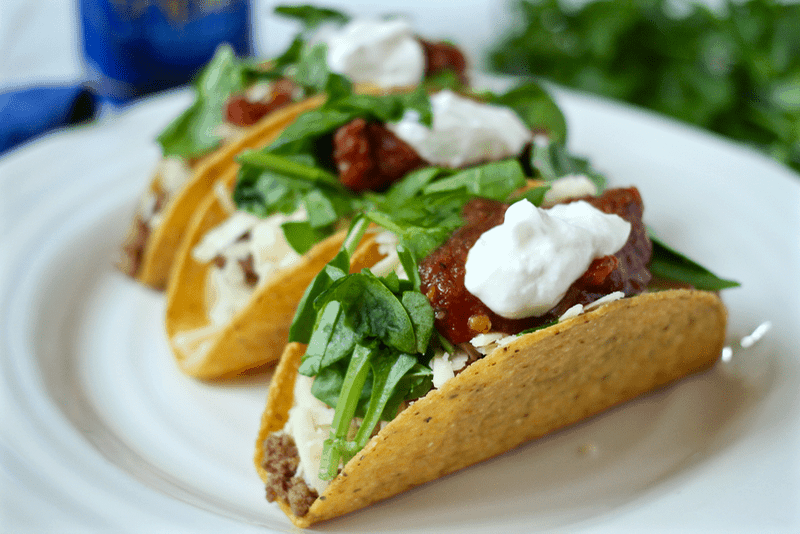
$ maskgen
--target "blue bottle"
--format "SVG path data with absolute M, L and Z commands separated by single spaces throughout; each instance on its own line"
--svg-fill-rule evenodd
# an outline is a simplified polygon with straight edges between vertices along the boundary
M 118 104 L 148 93 L 166 89 L 185 83 L 212 57 L 217 46 L 224 42 L 229 43 L 238 55 L 249 55 L 251 51 L 250 1 L 246 0 L 79 0 L 83 39 L 83 49 L 87 64 L 89 84 L 102 96 Z

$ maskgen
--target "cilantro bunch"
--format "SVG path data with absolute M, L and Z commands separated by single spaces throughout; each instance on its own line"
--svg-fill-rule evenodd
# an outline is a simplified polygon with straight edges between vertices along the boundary
M 502 37 L 491 48 L 488 55 L 491 68 L 499 72 L 540 76 L 561 84 L 639 105 L 752 145 L 795 169 L 800 168 L 800 5 L 773 0 L 725 1 L 716 11 L 695 2 L 678 3 L 665 0 L 590 1 L 580 7 L 558 0 L 518 0 L 515 4 L 515 27 L 499 33 Z

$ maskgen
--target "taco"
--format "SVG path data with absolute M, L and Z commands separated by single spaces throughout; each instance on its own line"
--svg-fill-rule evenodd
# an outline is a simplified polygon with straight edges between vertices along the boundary
M 429 176 L 442 175 L 438 186 L 466 181 L 484 182 L 487 190 L 505 166 L 514 166 L 520 186 L 525 183 L 519 158 L 530 150 L 533 129 L 552 132 L 552 139 L 563 140 L 563 118 L 541 88 L 529 85 L 502 95 L 481 95 L 488 105 L 443 89 L 430 97 L 423 86 L 411 92 L 387 95 L 333 94 L 322 108 L 302 114 L 267 149 L 242 153 L 233 196 L 222 188 L 204 202 L 180 249 L 167 295 L 166 332 L 181 370 L 200 378 L 215 378 L 279 359 L 296 306 L 310 280 L 337 252 L 352 214 L 372 204 L 391 183 L 413 184 Z M 501 102 L 513 102 L 525 111 L 526 122 Z M 431 129 L 418 122 L 429 115 Z M 449 132 L 446 137 L 436 138 L 440 132 Z M 453 138 L 453 130 L 458 130 L 461 136 Z
M 295 525 L 303 527 L 345 514 L 493 456 L 713 365 L 723 348 L 727 312 L 715 291 L 682 289 L 647 292 L 654 273 L 680 283 L 715 290 L 737 284 L 720 278 L 649 237 L 642 220 L 643 204 L 636 188 L 608 190 L 599 195 L 560 199 L 541 208 L 509 189 L 513 204 L 463 194 L 448 207 L 457 217 L 428 225 L 424 209 L 444 205 L 439 192 L 421 192 L 407 198 L 422 211 L 411 215 L 405 208 L 385 204 L 364 216 L 390 230 L 398 246 L 370 270 L 345 275 L 342 257 L 329 264 L 310 286 L 295 317 L 290 340 L 273 378 L 255 450 L 255 463 L 270 501 L 277 501 Z
M 299 112 L 317 106 L 330 87 L 350 83 L 346 78 L 364 86 L 382 90 L 415 85 L 427 77 L 451 76 L 466 83 L 466 61 L 460 51 L 450 44 L 426 41 L 418 37 L 407 22 L 399 19 L 378 20 L 353 19 L 337 11 L 308 6 L 278 7 L 276 13 L 300 20 L 304 27 L 284 53 L 268 62 L 237 59 L 229 46 L 222 46 L 195 81 L 195 101 L 157 137 L 163 154 L 150 185 L 142 196 L 123 246 L 119 266 L 122 271 L 147 285 L 160 289 L 164 287 L 180 240 L 197 205 L 211 190 L 218 177 L 232 165 L 235 156 L 243 150 L 263 146 L 274 133 L 289 124 Z

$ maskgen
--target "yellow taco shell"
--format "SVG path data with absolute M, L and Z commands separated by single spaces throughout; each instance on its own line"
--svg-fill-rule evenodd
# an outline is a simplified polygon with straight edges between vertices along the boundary
M 211 193 L 201 204 L 176 256 L 176 262 L 167 290 L 166 330 L 170 345 L 180 369 L 188 375 L 203 379 L 214 379 L 237 374 L 249 369 L 278 360 L 288 339 L 288 332 L 298 304 L 305 290 L 312 280 L 339 251 L 347 231 L 340 231 L 312 247 L 297 263 L 276 272 L 268 279 L 262 281 L 256 286 L 245 307 L 223 325 L 212 327 L 208 312 L 211 304 L 208 300 L 206 287 L 212 265 L 196 261 L 192 255 L 192 250 L 207 232 L 223 222 L 229 215 L 218 195 Z M 351 270 L 356 271 L 374 264 L 380 256 L 373 236 L 368 234 L 359 245 L 351 261 Z M 232 188 L 238 169 L 238 164 L 229 169 L 221 182 Z
M 279 503 L 292 522 L 301 528 L 357 510 L 457 470 L 511 450 L 521 444 L 591 416 L 647 392 L 711 367 L 717 360 L 723 347 L 727 314 L 722 302 L 715 293 L 681 289 L 645 294 L 617 301 L 550 327 L 521 336 L 508 345 L 498 348 L 407 408 L 370 440 L 366 447 L 355 456 L 302 517 L 294 516 L 286 502 Z M 264 441 L 270 433 L 282 429 L 292 404 L 294 382 L 305 345 L 289 344 L 274 375 L 256 444 L 254 463 L 265 484 L 268 476 L 262 466 Z
M 274 111 L 248 129 L 246 133 L 200 160 L 192 169 L 192 176 L 167 204 L 160 213 L 162 220 L 147 236 L 138 267 L 129 264 L 129 254 L 124 250 L 135 242 L 140 231 L 138 217 L 133 221 L 123 246 L 123 256 L 120 262 L 120 269 L 126 272 L 133 271 L 132 276 L 142 283 L 160 290 L 165 288 L 177 249 L 197 207 L 209 193 L 221 175 L 229 170 L 238 154 L 244 150 L 266 146 L 301 113 L 320 106 L 324 101 L 324 96 L 316 96 Z M 155 175 L 149 189 L 154 191 L 159 178 Z

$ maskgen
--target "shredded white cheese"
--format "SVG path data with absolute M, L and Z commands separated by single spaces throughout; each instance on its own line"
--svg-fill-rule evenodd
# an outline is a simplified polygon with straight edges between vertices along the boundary
M 624 293 L 620 291 L 615 291 L 596 300 L 586 305 L 576 304 L 570 308 L 559 317 L 558 322 L 561 322 L 580 315 L 585 312 L 598 308 L 608 303 L 624 298 Z
M 313 488 L 320 494 L 327 488 L 329 482 L 319 479 L 319 473 L 324 440 L 329 437 L 335 411 L 311 394 L 312 378 L 298 374 L 295 380 L 294 393 L 294 403 L 289 412 L 289 416 L 283 430 L 294 438 L 300 460 L 296 476 L 302 477 L 309 486 Z
M 161 204 L 162 210 L 178 191 L 191 178 L 191 170 L 189 166 L 183 159 L 176 157 L 166 157 L 161 159 L 156 169 L 155 176 L 158 187 L 163 191 L 164 199 Z M 162 219 L 161 210 L 156 208 L 157 200 L 155 193 L 148 189 L 140 199 L 137 209 L 137 215 L 147 224 L 150 229 L 154 229 L 160 225 Z
M 397 253 L 397 246 L 399 242 L 397 235 L 389 231 L 382 231 L 376 235 L 376 241 L 378 244 L 378 252 L 383 258 L 370 268 L 371 272 L 377 276 L 385 276 L 393 272 L 402 280 L 408 280 L 408 277 L 403 268 Z
M 166 157 L 161 160 L 157 172 L 161 188 L 166 192 L 167 198 L 171 198 L 191 177 L 191 170 L 188 164 L 184 159 L 176 157 Z
M 301 256 L 291 248 L 284 236 L 281 226 L 286 221 L 304 221 L 307 217 L 305 210 L 301 209 L 290 215 L 277 213 L 263 219 L 239 210 L 205 235 L 201 241 L 192 251 L 193 258 L 200 263 L 208 263 L 218 256 L 222 256 L 226 260 L 222 269 L 213 264 L 209 270 L 209 278 L 207 284 L 207 297 L 210 304 L 208 313 L 211 324 L 218 325 L 228 321 L 246 305 L 254 289 L 246 280 L 240 261 L 252 257 L 254 271 L 257 275 L 260 283 L 268 279 L 277 271 L 288 267 L 300 260 Z
M 550 187 L 545 194 L 544 199 L 544 203 L 548 205 L 554 204 L 568 199 L 586 196 L 596 196 L 598 192 L 597 186 L 587 176 L 580 174 L 574 175 L 567 175 L 550 182 Z
M 224 121 L 213 128 L 212 133 L 215 136 L 221 138 L 223 143 L 229 143 L 241 136 L 248 131 L 248 127 L 244 126 L 240 126 L 226 121 Z
M 439 388 L 448 380 L 455 376 L 455 372 L 464 368 L 468 359 L 467 353 L 461 350 L 457 349 L 453 355 L 443 351 L 437 351 L 431 361 L 433 388 Z

